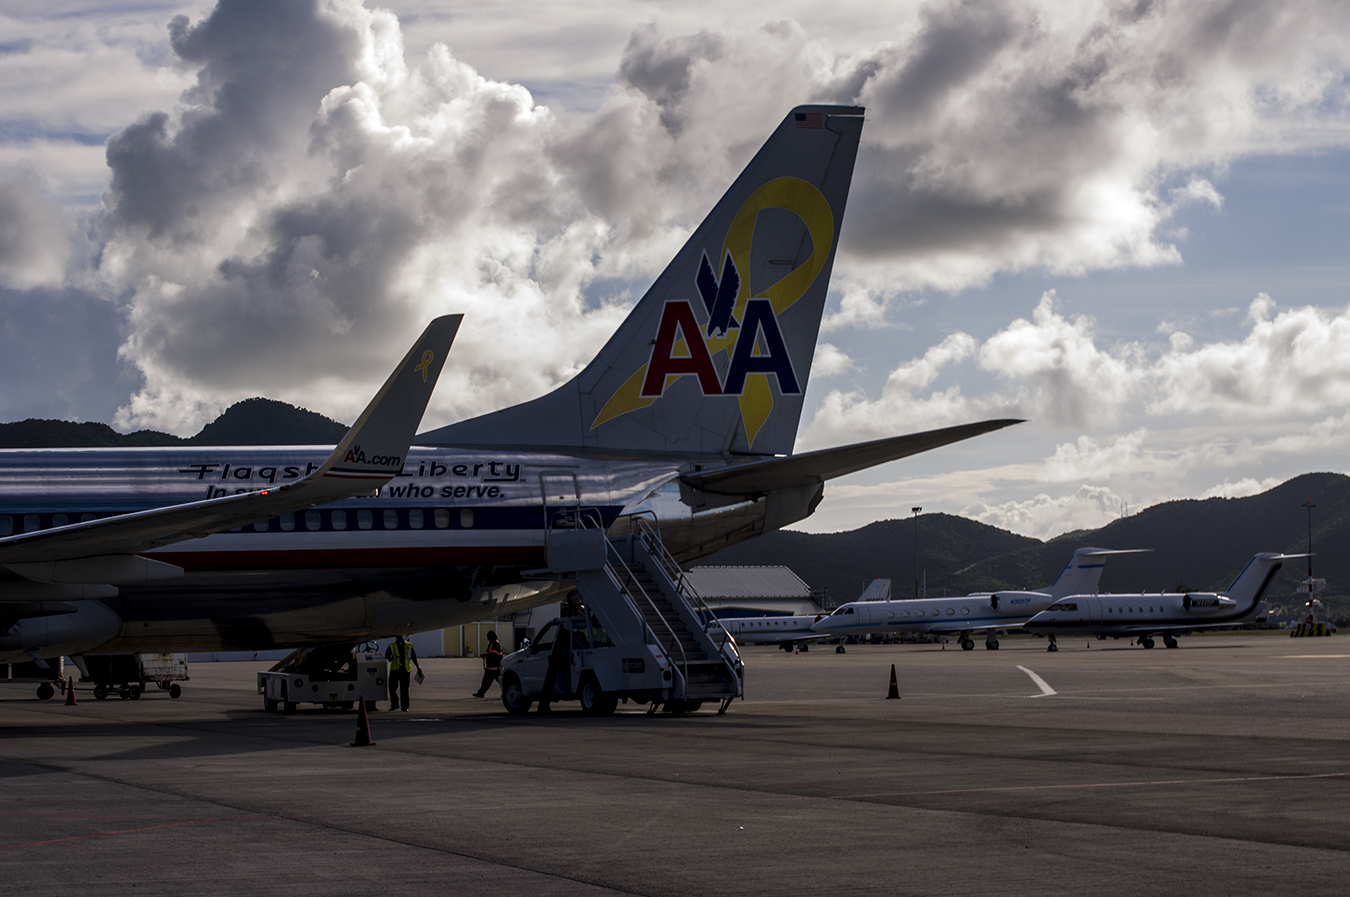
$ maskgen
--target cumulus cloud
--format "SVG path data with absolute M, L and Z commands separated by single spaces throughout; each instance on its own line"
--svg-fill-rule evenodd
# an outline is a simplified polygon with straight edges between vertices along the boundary
M 71 228 L 59 209 L 49 202 L 43 195 L 37 174 L 30 166 L 22 166 L 9 178 L 0 178 L 0 285 L 18 289 L 58 286 L 64 278 L 66 261 L 70 253 Z
M 145 38 L 146 12 L 114 39 L 73 38 L 72 47 L 110 48 L 120 78 L 133 58 L 156 78 L 155 111 L 118 130 L 107 143 L 110 181 L 99 226 L 99 290 L 121 303 L 129 328 L 121 355 L 145 380 L 116 422 L 189 431 L 240 395 L 263 393 L 350 418 L 408 337 L 433 313 L 464 310 L 470 317 L 428 424 L 489 410 L 544 392 L 579 369 L 619 321 L 636 286 L 652 278 L 789 107 L 804 100 L 867 104 L 869 118 L 837 264 L 844 295 L 823 327 L 834 332 L 885 324 L 887 310 L 917 287 L 953 290 L 1030 267 L 1067 273 L 1178 260 L 1162 226 L 1186 202 L 1223 203 L 1210 178 L 1241 153 L 1299 151 L 1346 141 L 1343 77 L 1350 57 L 1350 14 L 1342 4 L 1149 4 L 941 1 L 884 11 L 854 7 L 876 24 L 863 40 L 791 20 L 673 15 L 630 30 L 600 108 L 576 112 L 540 106 L 522 85 L 485 77 L 455 54 L 456 34 L 408 59 L 396 17 L 349 0 L 225 0 L 197 21 L 175 17 L 163 47 Z M 1032 316 L 977 347 L 968 335 L 894 373 L 878 403 L 859 392 L 830 394 L 812 431 L 887 435 L 897 420 L 920 427 L 991 414 L 1027 413 L 1067 424 L 1101 423 L 1151 389 L 1154 414 L 1174 413 L 1155 383 L 1210 378 L 1213 405 L 1241 406 L 1251 390 L 1219 358 L 1173 342 L 1172 374 L 1148 373 L 1129 347 L 1096 348 L 1090 318 L 1063 318 L 1047 298 Z M 0 63 L 18 76 L 67 71 L 71 93 L 94 97 L 80 66 L 40 44 Z M 977 397 L 938 382 L 942 372 L 973 364 L 1003 378 L 1003 390 Z M 81 100 L 82 121 L 128 114 L 121 94 L 96 114 Z M 822 371 L 844 364 L 826 352 Z M 188 84 L 175 105 L 159 101 Z M 1339 393 L 1333 382 L 1313 404 Z
M 1123 515 L 1127 503 L 1106 486 L 1083 485 L 1070 495 L 1055 497 L 1042 493 L 1030 499 L 989 505 L 983 502 L 972 503 L 961 510 L 960 515 L 994 526 L 1034 538 L 1047 539 L 1066 532 L 1081 529 L 1096 529 Z
M 1199 422 L 1260 424 L 1324 417 L 1305 432 L 1268 442 L 1291 451 L 1295 444 L 1323 443 L 1342 427 L 1336 414 L 1350 404 L 1350 309 L 1309 306 L 1278 311 L 1271 297 L 1261 293 L 1250 304 L 1247 333 L 1239 340 L 1217 340 L 1203 344 L 1168 321 L 1158 326 L 1167 341 L 1154 345 L 1131 341 L 1105 348 L 1098 346 L 1091 316 L 1065 316 L 1056 309 L 1054 292 L 1043 295 L 1030 320 L 1019 318 L 981 344 L 962 332 L 949 336 L 922 356 L 893 368 L 879 399 L 872 399 L 862 390 L 834 390 L 825 397 L 806 431 L 809 440 L 870 438 L 878 434 L 996 415 L 1022 415 L 1046 425 L 1102 430 L 1126 418 L 1145 418 L 1190 426 Z M 1075 444 L 1061 445 L 1047 466 L 1052 480 L 1063 481 L 1143 463 L 1142 442 L 1147 430 L 1141 429 L 1105 448 L 1086 435 Z M 958 384 L 931 390 L 941 375 L 955 380 L 972 360 L 980 371 L 997 376 L 1004 389 L 968 396 Z M 1201 442 L 1185 449 L 1192 458 L 1216 452 L 1215 442 Z M 1248 456 L 1255 450 L 1250 440 L 1239 440 Z

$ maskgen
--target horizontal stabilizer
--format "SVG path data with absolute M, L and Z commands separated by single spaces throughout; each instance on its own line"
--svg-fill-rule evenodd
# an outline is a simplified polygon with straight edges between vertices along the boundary
M 49 581 L 88 582 L 87 578 L 53 576 L 54 567 L 37 563 L 83 558 L 131 555 L 373 491 L 399 473 L 463 316 L 450 314 L 432 321 L 326 461 L 310 475 L 285 486 L 147 510 L 17 535 L 0 539 L 0 564 L 21 575 Z M 100 563 L 111 564 L 115 559 L 100 557 Z
M 736 495 L 762 494 L 781 489 L 812 485 L 887 462 L 917 454 L 1023 422 L 1017 419 L 1000 419 L 957 426 L 749 463 L 683 476 L 683 482 L 692 487 L 714 493 Z

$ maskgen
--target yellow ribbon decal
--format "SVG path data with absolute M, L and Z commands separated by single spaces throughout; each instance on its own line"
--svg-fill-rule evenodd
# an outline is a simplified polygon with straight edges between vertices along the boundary
M 434 352 L 430 350 L 426 350 L 423 354 L 421 363 L 415 367 L 415 370 L 421 372 L 423 381 L 426 382 L 428 378 L 428 369 L 435 357 Z

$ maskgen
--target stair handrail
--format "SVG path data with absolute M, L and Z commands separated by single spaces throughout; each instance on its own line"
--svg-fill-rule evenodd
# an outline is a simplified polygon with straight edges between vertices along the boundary
M 633 514 L 630 525 L 643 541 L 648 550 L 662 565 L 680 592 L 702 618 L 708 621 L 703 624 L 704 631 L 710 635 L 708 628 L 714 621 L 722 635 L 721 643 L 716 646 L 725 657 L 729 650 L 734 663 L 741 663 L 742 659 L 733 637 L 690 581 L 682 567 L 669 551 L 660 536 L 658 526 Z
M 672 662 L 676 664 L 686 688 L 689 680 L 687 655 L 674 630 L 638 580 L 631 568 L 623 559 L 611 541 L 607 540 L 607 549 L 612 558 L 606 566 L 606 572 L 621 593 L 627 595 L 630 601 L 636 602 L 631 592 L 614 573 L 614 563 L 620 565 L 632 584 L 651 608 L 655 616 L 660 619 L 670 636 L 671 642 L 679 652 L 678 662 L 673 651 L 667 649 L 667 653 Z M 643 622 L 645 628 L 660 645 L 659 639 L 645 619 L 644 615 L 638 614 L 644 617 Z

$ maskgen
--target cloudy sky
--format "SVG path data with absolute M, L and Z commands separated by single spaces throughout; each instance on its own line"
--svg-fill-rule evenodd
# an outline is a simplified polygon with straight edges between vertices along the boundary
M 656 2 L 565 0 L 503 4 L 406 0 L 378 8 L 347 0 L 228 0 L 220 3 L 8 0 L 0 19 L 0 421 L 49 416 L 192 434 L 235 400 L 262 394 L 351 421 L 427 317 L 456 310 L 468 316 L 426 424 L 446 423 L 539 395 L 581 369 L 786 111 L 800 102 L 863 103 L 869 110 L 798 448 L 815 448 L 991 417 L 1026 416 L 1030 424 L 833 483 L 807 530 L 843 530 L 921 507 L 966 515 L 1037 537 L 1093 526 L 1169 498 L 1250 494 L 1307 470 L 1346 470 L 1350 439 L 1350 8 L 1342 2 L 1003 0 L 908 2 Z

